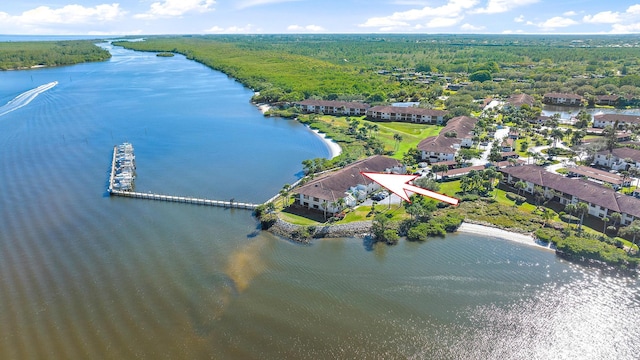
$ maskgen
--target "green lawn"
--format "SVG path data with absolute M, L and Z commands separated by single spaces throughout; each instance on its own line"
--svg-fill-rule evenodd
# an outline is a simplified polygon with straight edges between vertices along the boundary
M 363 117 L 349 117 L 352 119 L 358 119 L 360 123 L 359 127 L 376 124 L 379 130 L 371 135 L 381 141 L 384 145 L 385 150 L 394 152 L 393 158 L 400 159 L 411 148 L 415 148 L 419 142 L 428 137 L 437 135 L 443 127 L 436 125 L 399 122 L 375 122 L 367 120 Z M 349 127 L 347 117 L 339 116 L 322 115 L 317 117 L 312 127 L 326 133 L 330 137 L 339 142 L 347 135 L 343 135 Z M 402 139 L 397 149 L 394 137 L 395 133 L 401 135 Z
M 407 218 L 408 216 L 405 211 L 404 206 L 397 204 L 391 204 L 390 209 L 388 204 L 384 203 L 378 203 L 375 208 L 377 213 L 390 214 L 392 215 L 391 220 L 402 220 Z M 371 206 L 359 206 L 348 213 L 344 219 L 337 223 L 347 223 L 360 221 L 373 220 L 374 216 L 370 214 Z

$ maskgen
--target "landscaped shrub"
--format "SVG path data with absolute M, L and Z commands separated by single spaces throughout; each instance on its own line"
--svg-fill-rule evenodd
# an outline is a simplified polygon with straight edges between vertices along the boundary
M 479 195 L 475 194 L 464 194 L 460 199 L 461 202 L 473 201 L 477 201 L 480 197 Z
M 565 222 L 572 224 L 576 224 L 578 223 L 580 219 L 577 217 L 569 214 L 565 214 L 560 216 L 560 219 Z
M 537 239 L 544 242 L 548 242 L 557 243 L 557 241 L 561 240 L 562 236 L 562 235 L 559 231 L 547 228 L 543 228 L 535 231 L 535 235 Z
M 462 216 L 458 214 L 454 213 L 448 213 L 446 216 L 433 219 L 430 221 L 439 221 L 442 225 L 446 232 L 455 232 L 460 226 L 464 220 Z
M 507 199 L 511 200 L 516 202 L 516 204 L 520 205 L 526 201 L 526 197 L 510 192 L 507 192 L 506 195 Z
M 273 226 L 276 222 L 278 219 L 277 215 L 274 213 L 269 213 L 265 214 L 263 213 L 260 217 L 260 221 L 261 227 L 263 230 L 267 230 Z

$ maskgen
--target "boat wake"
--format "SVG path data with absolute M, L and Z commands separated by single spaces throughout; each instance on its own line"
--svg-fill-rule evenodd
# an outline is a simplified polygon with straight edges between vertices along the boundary
M 6 105 L 0 107 L 0 117 L 23 107 L 27 105 L 32 101 L 40 94 L 56 86 L 59 82 L 55 81 L 37 87 L 33 89 L 27 91 L 19 95 L 13 99 L 9 101 Z

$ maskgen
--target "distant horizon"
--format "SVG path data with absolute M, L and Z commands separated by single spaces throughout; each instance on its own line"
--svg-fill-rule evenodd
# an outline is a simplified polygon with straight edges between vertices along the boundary
M 477 34 L 495 35 L 510 34 L 535 35 L 577 35 L 640 34 L 640 0 L 621 0 L 605 3 L 594 0 L 586 0 L 579 3 L 547 0 L 370 0 L 365 3 L 361 0 L 234 0 L 122 0 L 118 3 L 111 3 L 100 0 L 49 0 L 45 6 L 29 1 L 0 3 L 0 33 L 11 35 L 56 35 L 99 36 L 243 34 L 248 35 L 271 34 Z

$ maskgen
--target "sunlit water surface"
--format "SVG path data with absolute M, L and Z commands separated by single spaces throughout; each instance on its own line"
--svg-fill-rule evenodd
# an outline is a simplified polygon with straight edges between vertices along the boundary
M 502 240 L 461 234 L 420 244 L 404 243 L 394 247 L 374 246 L 372 250 L 359 239 L 322 240 L 303 247 L 256 230 L 256 222 L 247 211 L 108 197 L 105 192 L 112 145 L 130 140 L 137 150 L 137 190 L 261 203 L 300 175 L 302 159 L 329 155 L 326 146 L 312 133 L 296 122 L 264 117 L 249 102 L 251 92 L 224 76 L 180 56 L 165 58 L 108 47 L 115 56 L 108 62 L 51 69 L 0 73 L 0 104 L 6 111 L 12 100 L 30 98 L 28 104 L 0 116 L 0 359 L 128 359 L 132 358 L 343 359 L 445 358 L 453 359 L 635 359 L 639 354 L 640 300 L 637 280 L 568 264 L 547 251 Z M 32 98 L 21 95 L 55 81 L 59 83 Z

